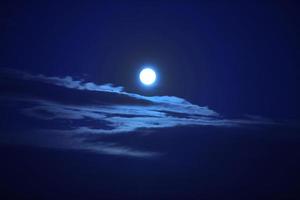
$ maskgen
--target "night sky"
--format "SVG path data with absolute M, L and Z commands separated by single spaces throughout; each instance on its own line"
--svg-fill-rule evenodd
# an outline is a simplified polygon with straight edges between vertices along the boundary
M 11 0 L 0 2 L 0 92 L 0 153 L 1 157 L 0 172 L 0 199 L 300 199 L 300 89 L 300 4 L 295 1 L 149 1 L 19 1 Z M 142 84 L 139 79 L 139 71 L 146 66 L 150 66 L 158 73 L 155 85 L 149 87 Z

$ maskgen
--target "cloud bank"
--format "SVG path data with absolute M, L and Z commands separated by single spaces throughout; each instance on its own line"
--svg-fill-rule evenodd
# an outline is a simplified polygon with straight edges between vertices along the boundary
M 223 117 L 218 113 L 206 107 L 199 106 L 191 103 L 185 99 L 173 96 L 145 96 L 133 93 L 126 92 L 123 87 L 110 84 L 98 84 L 81 80 L 75 80 L 70 76 L 62 77 L 50 77 L 43 75 L 34 75 L 25 72 L 8 69 L 1 69 L 2 101 L 3 99 L 23 105 L 17 110 L 20 114 L 39 121 L 50 121 L 63 126 L 39 127 L 34 127 L 35 132 L 60 135 L 66 135 L 76 139 L 76 147 L 114 155 L 125 155 L 139 157 L 144 157 L 158 155 L 158 153 L 135 150 L 129 147 L 125 147 L 114 143 L 105 144 L 101 141 L 96 144 L 89 144 L 87 139 L 92 136 L 97 136 L 115 134 L 128 134 L 134 132 L 142 132 L 146 130 L 151 130 L 176 127 L 177 126 L 210 126 L 233 127 L 244 126 L 248 124 L 271 124 L 274 122 L 257 118 L 235 119 L 227 119 Z

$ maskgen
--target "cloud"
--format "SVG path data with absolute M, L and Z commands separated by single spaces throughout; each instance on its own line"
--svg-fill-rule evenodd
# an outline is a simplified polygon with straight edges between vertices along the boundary
M 32 75 L 28 73 L 9 69 L 5 69 L 5 73 L 10 73 L 10 75 L 18 75 L 21 79 L 34 81 L 46 83 L 71 89 L 83 90 L 101 92 L 106 92 L 118 94 L 129 97 L 135 99 L 147 101 L 147 102 L 161 105 L 165 111 L 171 111 L 179 113 L 187 113 L 191 114 L 202 115 L 217 116 L 218 114 L 214 111 L 205 107 L 201 107 L 193 104 L 182 98 L 177 97 L 173 96 L 144 96 L 137 94 L 125 92 L 121 86 L 113 86 L 113 84 L 109 83 L 98 85 L 94 83 L 90 82 L 85 82 L 82 80 L 75 80 L 71 77 L 67 76 L 63 78 L 57 77 L 49 77 L 42 75 Z
M 262 118 L 249 116 L 245 119 L 227 119 L 223 117 L 218 113 L 206 107 L 199 106 L 191 103 L 185 99 L 173 96 L 145 96 L 133 93 L 126 92 L 123 87 L 106 84 L 99 85 L 91 82 L 86 82 L 82 80 L 75 80 L 70 76 L 62 77 L 48 77 L 44 75 L 33 75 L 25 72 L 8 69 L 1 69 L 1 75 L 6 85 L 14 85 L 12 89 L 3 88 L 3 95 L 2 99 L 8 98 L 23 105 L 19 110 L 24 115 L 33 119 L 51 122 L 58 124 L 67 121 L 71 126 L 64 125 L 63 127 L 59 126 L 36 128 L 36 132 L 50 134 L 69 135 L 76 136 L 76 140 L 81 139 L 76 148 L 87 149 L 103 153 L 117 155 L 124 155 L 142 157 L 154 156 L 159 154 L 151 151 L 141 151 L 113 143 L 106 144 L 99 141 L 97 145 L 86 142 L 91 135 L 96 136 L 128 133 L 150 129 L 157 129 L 170 128 L 178 126 L 204 126 L 227 127 L 236 127 L 254 124 L 274 124 L 269 120 L 262 120 Z M 75 138 L 69 138 L 71 141 Z
M 38 105 L 21 110 L 25 115 L 45 120 L 61 119 L 64 120 L 77 120 L 88 119 L 97 122 L 104 122 L 108 125 L 109 129 L 103 129 L 102 126 L 96 128 L 80 127 L 68 131 L 64 130 L 62 132 L 104 134 L 115 133 L 133 132 L 139 129 L 164 128 L 179 126 L 194 125 L 228 126 L 235 126 L 239 125 L 235 121 L 218 118 L 215 117 L 215 112 L 210 115 L 211 111 L 207 111 L 207 108 L 201 108 L 196 112 L 188 113 L 190 109 L 177 107 L 174 108 L 163 105 L 139 106 L 133 105 L 112 105 L 92 106 L 66 105 L 53 102 L 43 101 L 35 101 Z M 178 112 L 183 115 L 178 116 Z M 202 115 L 198 114 L 202 112 Z
M 162 155 L 161 153 L 147 151 L 137 150 L 129 147 L 123 146 L 119 146 L 118 144 L 114 143 L 99 143 L 99 141 L 96 145 L 92 145 L 90 144 L 82 146 L 84 148 L 87 150 L 96 152 L 100 152 L 111 155 L 123 156 L 138 157 L 145 158 L 156 157 Z

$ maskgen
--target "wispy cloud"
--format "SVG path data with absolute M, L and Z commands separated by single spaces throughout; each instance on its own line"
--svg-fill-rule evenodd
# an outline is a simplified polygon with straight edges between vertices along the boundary
M 7 79 L 15 79 L 12 81 L 24 82 L 31 81 L 36 86 L 45 87 L 41 84 L 56 86 L 49 89 L 48 93 L 52 94 L 51 99 L 47 96 L 40 93 L 31 95 L 13 95 L 9 92 L 5 93 L 7 98 L 10 96 L 16 101 L 23 102 L 31 102 L 30 106 L 21 108 L 21 112 L 27 116 L 40 120 L 67 120 L 72 121 L 72 127 L 56 128 L 51 129 L 47 128 L 39 129 L 40 132 L 57 133 L 64 135 L 76 135 L 85 139 L 91 135 L 95 135 L 128 133 L 140 130 L 169 128 L 179 126 L 213 126 L 232 127 L 241 126 L 249 124 L 271 124 L 274 122 L 267 120 L 261 120 L 261 118 L 233 119 L 226 119 L 216 112 L 206 107 L 202 107 L 191 103 L 185 99 L 173 96 L 144 96 L 137 94 L 124 91 L 123 87 L 116 87 L 111 84 L 105 84 L 99 85 L 95 83 L 76 80 L 69 76 L 63 77 L 49 77 L 42 75 L 32 75 L 28 73 L 6 69 L 1 71 L 3 77 Z M 153 156 L 158 154 L 151 152 L 142 152 L 122 145 L 98 143 L 96 147 L 82 140 L 80 147 L 108 154 L 135 156 Z M 96 97 L 92 97 L 95 103 L 86 102 L 84 98 L 74 104 L 72 101 L 66 102 L 61 101 L 68 96 L 73 95 L 66 91 L 77 91 L 77 95 L 82 91 L 100 94 Z M 101 94 L 117 94 L 111 98 L 121 98 L 126 97 L 128 100 L 124 103 L 121 101 L 110 101 L 110 99 L 102 98 Z M 61 90 L 57 93 L 58 88 L 64 88 L 66 92 L 61 95 Z M 34 94 L 39 92 L 34 90 L 27 90 Z M 55 96 L 62 96 L 62 98 L 55 98 Z

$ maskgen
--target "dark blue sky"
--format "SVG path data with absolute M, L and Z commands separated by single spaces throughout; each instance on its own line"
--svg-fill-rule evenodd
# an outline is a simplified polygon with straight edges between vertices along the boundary
M 1 46 L 0 63 L 0 148 L 0 199 L 198 199 L 299 199 L 300 138 L 299 134 L 300 102 L 299 88 L 300 82 L 300 25 L 299 4 L 295 1 L 243 1 L 237 2 L 177 1 L 23 1 L 10 0 L 0 2 L 0 42 Z M 138 82 L 138 72 L 144 64 L 153 66 L 158 71 L 159 79 L 157 86 L 147 89 Z
M 9 1 L 1 5 L 2 41 L 1 65 L 49 75 L 71 75 L 75 77 L 88 79 L 98 83 L 112 83 L 123 86 L 128 90 L 149 95 L 171 95 L 180 96 L 200 105 L 207 105 L 228 114 L 252 114 L 280 118 L 295 118 L 300 117 L 298 88 L 299 82 L 299 26 L 298 3 L 290 1 L 224 3 L 202 1 L 198 3 L 179 1 L 171 3 L 164 1 L 144 1 L 116 2 L 104 1 L 98 2 L 36 1 L 31 2 Z M 159 86 L 151 91 L 140 88 L 137 79 L 137 72 L 143 64 L 151 64 L 157 67 L 160 74 Z

